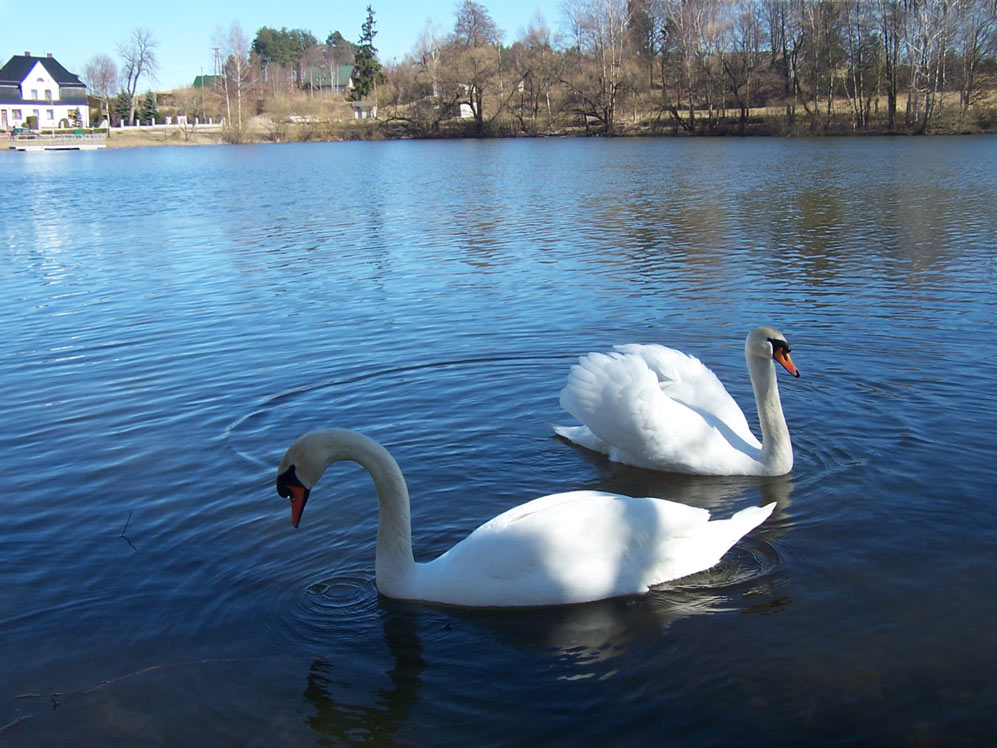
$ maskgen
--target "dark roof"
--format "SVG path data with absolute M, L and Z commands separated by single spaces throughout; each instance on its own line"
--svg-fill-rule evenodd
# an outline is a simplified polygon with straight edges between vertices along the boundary
M 300 81 L 302 85 L 308 84 L 317 87 L 331 87 L 335 85 L 341 87 L 347 86 L 351 78 L 354 67 L 353 65 L 335 65 L 331 66 L 327 64 L 318 66 L 303 66 Z
M 53 57 L 40 57 L 28 55 L 14 55 L 0 70 L 0 86 L 9 85 L 20 85 L 30 72 L 36 63 L 41 63 L 50 75 L 60 87 L 78 87 L 85 88 L 85 84 L 79 80 L 78 76 L 69 72 Z
M 221 85 L 223 78 L 221 75 L 196 75 L 192 86 L 195 88 L 210 88 L 216 85 Z

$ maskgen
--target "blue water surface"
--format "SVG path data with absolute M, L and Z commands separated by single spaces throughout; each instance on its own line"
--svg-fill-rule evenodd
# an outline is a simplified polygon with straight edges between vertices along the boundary
M 0 153 L 0 384 L 6 495 L 0 507 L 0 740 L 19 745 L 748 745 L 974 745 L 993 739 L 997 673 L 995 516 L 997 137 L 898 139 L 570 139 L 175 147 L 71 153 Z M 637 597 L 540 611 L 465 610 L 382 599 L 373 581 L 376 505 L 370 480 L 357 466 L 335 466 L 317 487 L 298 531 L 273 486 L 277 461 L 295 436 L 322 425 L 356 428 L 381 441 L 399 461 L 410 486 L 416 559 L 432 559 L 496 513 L 539 495 L 584 487 L 655 496 L 708 508 L 718 516 L 774 500 L 778 511 L 712 569 Z M 557 397 L 577 356 L 627 342 L 660 342 L 696 355 L 715 371 L 758 429 L 743 354 L 744 335 L 757 324 L 774 324 L 789 338 L 802 378 L 779 377 L 797 460 L 790 476 L 764 479 L 676 476 L 622 467 L 554 438 L 549 425 L 570 422 Z

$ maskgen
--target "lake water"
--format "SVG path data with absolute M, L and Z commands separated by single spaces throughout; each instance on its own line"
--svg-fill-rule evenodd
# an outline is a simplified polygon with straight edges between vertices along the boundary
M 0 155 L 0 381 L 5 492 L 0 527 L 0 743 L 15 745 L 351 745 L 973 745 L 993 740 L 997 699 L 997 490 L 997 137 L 900 139 L 546 140 L 305 144 Z M 410 484 L 416 559 L 434 558 L 491 516 L 537 495 L 585 487 L 661 497 L 708 508 L 718 516 L 775 499 L 778 511 L 712 569 L 637 597 L 548 610 L 470 611 L 382 599 L 372 581 L 376 506 L 370 480 L 357 466 L 336 465 L 316 488 L 298 531 L 274 488 L 276 464 L 293 437 L 323 425 L 368 432 L 395 454 Z M 624 342 L 660 342 L 697 355 L 718 374 L 758 428 L 742 352 L 745 334 L 760 323 L 786 333 L 802 378 L 778 378 L 797 458 L 791 475 L 777 479 L 681 477 L 618 466 L 554 438 L 549 424 L 568 422 L 557 396 L 577 356 Z

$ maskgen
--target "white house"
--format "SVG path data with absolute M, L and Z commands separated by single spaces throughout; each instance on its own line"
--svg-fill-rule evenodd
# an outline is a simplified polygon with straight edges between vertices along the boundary
M 363 100 L 361 101 L 353 101 L 352 105 L 355 119 L 377 119 L 377 102 Z
M 27 125 L 28 116 L 36 116 L 38 129 L 89 127 L 89 111 L 85 84 L 79 80 L 78 76 L 69 72 L 49 54 L 45 57 L 32 56 L 28 51 L 23 56 L 15 55 L 0 70 L 0 132 Z

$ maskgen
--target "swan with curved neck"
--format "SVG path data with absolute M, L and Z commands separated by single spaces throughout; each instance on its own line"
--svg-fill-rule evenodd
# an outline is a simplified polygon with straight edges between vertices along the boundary
M 399 466 L 387 450 L 366 436 L 345 429 L 326 429 L 303 435 L 291 445 L 278 467 L 277 494 L 290 499 L 292 523 L 297 528 L 312 488 L 331 464 L 343 460 L 357 462 L 371 474 L 379 505 L 375 568 L 377 586 L 382 594 L 395 598 L 467 606 L 533 606 L 577 603 L 645 592 L 652 586 L 715 566 L 731 546 L 770 515 L 775 505 L 745 508 L 726 520 L 711 520 L 707 510 L 654 498 L 635 498 L 595 491 L 576 491 L 545 496 L 515 507 L 489 520 L 435 560 L 416 563 L 412 551 L 409 494 Z
M 714 374 L 696 358 L 660 345 L 623 345 L 610 354 L 590 353 L 573 366 L 560 397 L 561 406 L 584 425 L 554 427 L 557 434 L 583 447 L 608 454 L 610 460 L 650 469 L 705 475 L 783 475 L 793 468 L 793 450 L 780 399 L 774 363 L 778 363 L 796 378 L 800 374 L 790 358 L 791 347 L 785 337 L 772 327 L 759 327 L 748 333 L 744 348 L 762 433 L 761 442 L 752 434 L 743 413 Z

